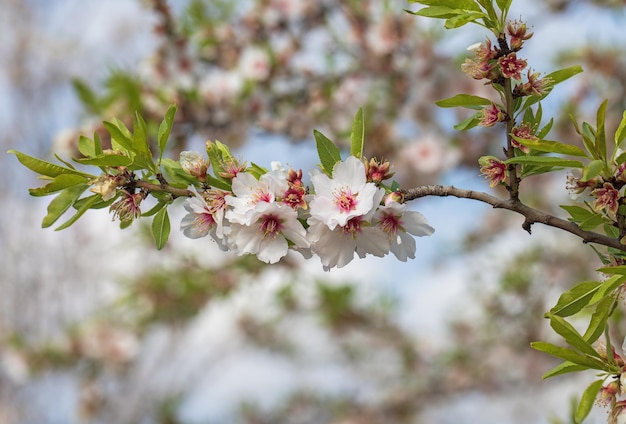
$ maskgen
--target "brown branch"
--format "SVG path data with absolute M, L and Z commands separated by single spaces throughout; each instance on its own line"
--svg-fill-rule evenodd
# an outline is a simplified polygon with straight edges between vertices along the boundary
M 626 245 L 621 244 L 618 240 L 596 232 L 583 230 L 577 224 L 551 215 L 528 206 L 517 200 L 512 199 L 504 200 L 483 192 L 461 189 L 450 186 L 432 185 L 403 190 L 403 192 L 407 201 L 423 197 L 430 196 L 446 197 L 450 196 L 475 200 L 489 204 L 496 208 L 506 209 L 518 213 L 526 218 L 522 226 L 527 232 L 531 233 L 531 224 L 538 223 L 564 230 L 581 238 L 584 243 L 594 243 L 624 251 L 626 251 Z
M 175 197 L 192 197 L 195 195 L 190 190 L 178 188 L 172 186 L 168 184 L 155 184 L 140 180 L 141 181 L 137 181 L 136 186 L 144 189 L 151 192 L 166 192 L 171 194 Z

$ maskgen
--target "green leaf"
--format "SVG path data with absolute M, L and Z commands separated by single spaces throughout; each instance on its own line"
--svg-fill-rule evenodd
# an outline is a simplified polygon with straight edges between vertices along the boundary
M 581 178 L 581 181 L 585 182 L 590 180 L 600 175 L 604 167 L 604 161 L 600 159 L 592 160 L 588 165 L 586 165 L 583 170 L 583 174 Z
M 545 379 L 559 375 L 561 375 L 573 372 L 583 371 L 589 369 L 586 366 L 573 363 L 569 361 L 564 361 L 542 375 L 542 379 Z
M 586 341 L 593 344 L 603 333 L 607 322 L 616 301 L 613 297 L 607 296 L 602 299 L 596 306 L 595 310 L 591 318 L 587 330 L 583 336 Z
M 103 124 L 109 133 L 111 137 L 111 142 L 113 150 L 121 150 L 131 157 L 131 154 L 135 152 L 132 139 L 116 124 L 121 121 L 114 119 L 115 123 L 113 122 L 104 121 Z
M 79 79 L 73 79 L 72 82 L 73 87 L 83 105 L 91 112 L 96 115 L 99 115 L 101 111 L 101 107 L 100 102 L 97 96 L 92 89 Z
M 602 362 L 588 357 L 570 349 L 561 347 L 545 342 L 533 342 L 529 345 L 534 349 L 573 363 L 592 369 L 603 370 L 604 366 Z
M 153 219 L 152 224 L 152 234 L 156 244 L 157 249 L 160 250 L 164 247 L 168 239 L 170 231 L 170 222 L 167 210 L 167 208 L 163 208 L 157 212 Z
M 88 210 L 93 206 L 102 202 L 101 196 L 99 194 L 95 194 L 84 199 L 85 201 L 80 204 L 82 205 L 78 208 L 76 213 L 67 221 L 60 226 L 54 229 L 55 231 L 59 231 L 67 228 L 75 222 Z
M 32 171 L 45 176 L 52 177 L 56 177 L 62 174 L 70 174 L 79 175 L 90 178 L 95 178 L 95 176 L 69 168 L 60 166 L 46 161 L 41 160 L 15 150 L 10 150 L 6 153 L 15 154 L 20 163 Z
M 169 107 L 159 127 L 158 134 L 159 159 L 161 159 L 166 147 L 167 142 L 172 129 L 175 116 L 177 109 L 177 105 L 173 104 L 169 106 Z
M 120 166 L 129 166 L 133 161 L 127 156 L 123 154 L 103 154 L 98 156 L 94 157 L 75 159 L 76 162 L 86 165 L 105 166 L 113 167 Z
M 574 205 L 560 205 L 560 207 L 568 212 L 571 216 L 570 220 L 575 222 L 579 222 L 583 221 L 587 219 L 591 216 L 596 215 L 595 213 L 587 209 L 580 206 Z
M 353 120 L 352 129 L 350 137 L 351 142 L 350 147 L 350 154 L 360 159 L 361 159 L 363 155 L 364 141 L 364 130 L 365 132 L 364 124 L 363 111 L 360 107 Z
M 457 8 L 451 8 L 443 6 L 431 6 L 420 9 L 417 11 L 412 13 L 419 16 L 434 18 L 445 19 L 451 18 L 456 16 L 463 12 Z
M 619 266 L 615 266 L 603 267 L 596 270 L 599 272 L 601 272 L 605 274 L 614 275 L 621 275 L 626 276 L 626 265 L 617 265 Z
M 64 190 L 56 197 L 52 200 L 47 209 L 47 214 L 43 219 L 42 224 L 42 228 L 47 228 L 56 222 L 70 207 L 81 195 L 89 186 L 88 184 L 84 184 L 80 185 L 75 185 Z
M 414 3 L 418 3 L 422 5 L 429 6 L 442 6 L 455 9 L 470 10 L 480 11 L 480 7 L 476 4 L 474 0 L 409 0 L 409 2 Z
M 604 100 L 598 109 L 596 119 L 596 143 L 598 150 L 601 154 L 601 158 L 606 158 L 607 156 L 606 138 L 605 123 L 607 105 L 608 101 Z
M 95 150 L 95 145 L 94 141 L 82 135 L 79 138 L 78 147 L 81 154 L 86 157 L 92 157 L 96 155 Z
M 458 14 L 454 16 L 447 19 L 444 25 L 445 29 L 452 29 L 461 27 L 465 25 L 476 21 L 482 18 L 486 18 L 485 14 L 481 12 L 472 12 L 462 11 L 465 13 Z
M 507 12 L 511 6 L 512 0 L 496 0 L 496 4 L 497 4 L 499 9 L 504 12 Z
M 620 147 L 621 144 L 626 137 L 626 110 L 625 110 L 622 115 L 622 119 L 615 134 L 615 143 L 616 147 Z
M 589 356 L 600 358 L 600 355 L 595 350 L 576 330 L 572 325 L 563 318 L 557 315 L 550 315 L 550 324 L 556 333 L 562 336 L 570 346 Z
M 558 316 L 565 317 L 573 315 L 589 304 L 589 302 L 602 283 L 595 281 L 585 281 L 576 285 L 566 292 L 562 293 L 557 303 L 550 311 L 550 313 Z
M 33 189 L 29 189 L 30 195 L 35 196 L 44 196 L 69 188 L 69 187 L 81 184 L 85 184 L 88 182 L 88 178 L 80 175 L 70 174 L 61 174 L 56 177 L 49 183 L 42 187 Z
M 492 101 L 482 97 L 473 95 L 465 94 L 459 94 L 452 97 L 435 102 L 435 104 L 441 107 L 447 108 L 452 107 L 464 107 L 472 109 L 479 110 L 486 106 L 491 105 Z
M 590 384 L 584 392 L 576 410 L 574 418 L 575 422 L 579 424 L 587 417 L 591 410 L 593 406 L 597 396 L 603 384 L 604 379 L 600 379 Z
M 558 157 L 548 156 L 521 156 L 505 160 L 504 163 L 509 164 L 513 163 L 527 165 L 549 166 L 571 168 L 582 168 L 583 166 L 582 162 L 574 160 L 563 159 Z
M 557 84 L 562 82 L 578 74 L 583 72 L 582 66 L 577 65 L 572 66 L 555 71 L 545 76 L 545 77 L 551 80 L 550 88 Z
M 579 223 L 578 224 L 580 228 L 586 231 L 588 231 L 592 230 L 601 225 L 606 223 L 607 221 L 602 215 L 598 214 L 592 214 L 594 215 L 590 215 L 590 217 L 583 221 Z
M 471 117 L 466 119 L 459 123 L 455 125 L 454 124 L 454 129 L 458 131 L 465 131 L 475 127 L 480 123 L 481 117 L 482 114 L 479 112 L 477 113 Z
M 341 161 L 340 152 L 339 148 L 329 139 L 325 135 L 314 129 L 314 134 L 319 158 L 324 171 L 329 175 L 332 175 L 333 169 L 337 162 Z
M 181 166 L 179 162 L 174 160 L 170 158 L 164 158 L 161 162 L 161 166 L 166 177 L 169 181 L 171 185 L 175 186 L 186 187 L 189 185 L 194 184 L 198 182 L 197 178 L 192 176 L 184 171 Z M 213 186 L 215 184 L 209 183 Z
M 143 217 L 147 217 L 152 216 L 154 215 L 165 207 L 171 203 L 167 201 L 159 201 L 156 205 L 149 210 L 145 212 L 142 212 L 141 215 Z
M 561 143 L 556 141 L 540 139 L 541 140 L 525 139 L 514 136 L 511 136 L 519 143 L 538 151 L 555 153 L 576 156 L 587 157 L 587 153 L 577 146 Z
M 249 166 L 245 171 L 251 174 L 257 179 L 258 179 L 263 175 L 269 172 L 267 169 L 253 162 L 252 161 L 251 166 Z
M 618 273 L 604 281 L 590 301 L 590 305 L 596 303 L 606 296 L 609 295 L 626 281 L 626 276 Z M 600 270 L 607 269 L 608 268 L 600 268 L 599 272 L 604 272 Z M 613 267 L 615 268 L 624 267 L 620 266 L 618 267 Z

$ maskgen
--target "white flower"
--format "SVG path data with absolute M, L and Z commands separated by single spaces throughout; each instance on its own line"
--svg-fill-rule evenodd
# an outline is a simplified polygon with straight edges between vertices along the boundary
M 270 75 L 271 65 L 268 53 L 262 48 L 252 46 L 246 48 L 242 53 L 239 59 L 238 69 L 242 76 L 246 79 L 257 81 L 262 81 L 267 79 Z
M 187 173 L 195 177 L 199 177 L 203 179 L 206 177 L 206 173 L 209 165 L 207 158 L 199 153 L 192 151 L 182 151 L 180 154 L 180 159 L 179 161 L 183 170 Z
M 327 271 L 334 267 L 341 268 L 353 260 L 355 251 L 362 258 L 368 253 L 380 257 L 386 255 L 389 251 L 389 240 L 380 228 L 371 225 L 361 217 L 354 217 L 344 226 L 337 226 L 332 230 L 324 223 L 318 219 L 312 217 L 307 221 L 309 225 L 308 233 L 312 251 L 320 257 L 323 267 Z
M 433 234 L 434 230 L 427 222 L 424 216 L 418 212 L 414 211 L 407 211 L 407 205 L 399 203 L 395 201 L 391 201 L 386 206 L 382 207 L 377 210 L 373 221 L 379 226 L 389 239 L 391 252 L 401 261 L 406 262 L 407 258 L 415 259 L 416 244 L 414 238 L 410 235 L 421 236 L 429 236 Z
M 226 196 L 226 203 L 234 208 L 226 212 L 226 217 L 229 221 L 244 225 L 250 225 L 251 215 L 256 204 L 260 202 L 271 203 L 275 201 L 277 194 L 282 195 L 288 187 L 286 179 L 280 180 L 280 174 L 277 170 L 276 174 L 271 172 L 263 175 L 258 181 L 252 174 L 241 172 L 232 180 L 232 189 L 233 195 Z
M 344 226 L 352 218 L 364 215 L 370 212 L 377 204 L 373 199 L 378 198 L 379 202 L 384 193 L 384 189 L 378 189 L 374 183 L 367 183 L 364 164 L 354 156 L 350 156 L 343 162 L 338 162 L 334 167 L 332 179 L 319 171 L 311 173 L 311 180 L 315 190 L 315 195 L 310 204 L 311 216 L 321 221 L 333 231 L 337 225 Z
M 221 250 L 226 251 L 228 247 L 224 231 L 224 192 L 214 191 L 207 192 L 207 196 L 211 199 L 210 205 L 203 196 L 198 193 L 196 189 L 192 185 L 191 189 L 195 196 L 185 200 L 184 207 L 189 213 L 181 220 L 181 229 L 184 235 L 193 239 L 204 237 L 210 234 L 212 239 L 216 241 Z
M 309 248 L 309 242 L 306 237 L 306 231 L 297 219 L 297 212 L 287 206 L 282 206 L 276 203 L 257 203 L 249 217 L 250 225 L 235 224 L 231 226 L 230 238 L 238 255 L 249 254 L 256 254 L 261 261 L 268 263 L 276 263 L 287 254 L 290 240 L 296 248 Z

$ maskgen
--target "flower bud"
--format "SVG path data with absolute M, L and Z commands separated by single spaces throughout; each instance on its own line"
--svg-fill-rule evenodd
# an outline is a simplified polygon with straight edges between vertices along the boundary
M 392 172 L 390 172 L 390 168 L 391 164 L 387 161 L 381 162 L 374 158 L 372 158 L 369 162 L 364 161 L 367 179 L 368 182 L 373 182 L 377 184 L 387 179 L 391 178 L 395 174 Z
M 511 50 L 517 51 L 521 49 L 524 41 L 530 39 L 534 33 L 527 33 L 526 22 L 515 21 L 507 23 L 506 28 L 508 35 L 509 33 L 510 39 L 509 43 Z
M 605 210 L 611 217 L 615 217 L 619 204 L 620 195 L 618 190 L 610 183 L 605 182 L 602 187 L 594 189 L 591 194 L 597 199 L 593 203 L 593 207 L 598 211 Z
M 180 153 L 180 162 L 181 166 L 185 172 L 197 178 L 201 181 L 203 181 L 206 179 L 206 175 L 209 165 L 207 159 L 198 153 L 191 151 L 184 151 Z
M 405 198 L 404 194 L 400 191 L 397 191 L 390 193 L 385 197 L 384 202 L 385 206 L 387 206 L 392 202 L 401 203 L 399 204 L 404 203 Z
M 482 117 L 479 123 L 479 125 L 486 127 L 494 126 L 497 122 L 501 122 L 505 120 L 507 116 L 505 112 L 500 109 L 496 104 L 492 103 L 491 107 L 482 109 Z
M 479 163 L 481 166 L 480 171 L 485 177 L 489 182 L 489 186 L 493 188 L 495 186 L 505 182 L 508 174 L 506 164 L 501 161 L 495 157 L 491 156 L 484 156 L 479 159 Z

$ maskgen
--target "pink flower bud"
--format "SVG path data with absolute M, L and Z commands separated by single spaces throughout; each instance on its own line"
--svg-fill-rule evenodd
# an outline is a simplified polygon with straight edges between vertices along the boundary
M 501 122 L 505 120 L 507 116 L 505 112 L 500 109 L 496 104 L 492 103 L 491 107 L 482 109 L 482 117 L 479 123 L 480 126 L 489 127 L 494 126 L 497 122 Z
M 489 182 L 489 186 L 493 188 L 498 185 L 505 182 L 508 174 L 507 171 L 507 166 L 501 161 L 495 157 L 491 156 L 484 156 L 479 159 L 479 163 L 481 166 L 480 171 L 485 177 Z
M 206 179 L 206 175 L 209 165 L 207 159 L 198 153 L 191 151 L 184 151 L 180 153 L 180 162 L 181 166 L 185 172 L 197 178 L 201 181 L 203 181 Z
M 603 187 L 594 189 L 591 194 L 597 199 L 593 203 L 593 207 L 598 211 L 604 210 L 612 217 L 614 217 L 616 213 L 619 206 L 619 201 L 620 195 L 618 190 L 610 183 L 605 182 Z

